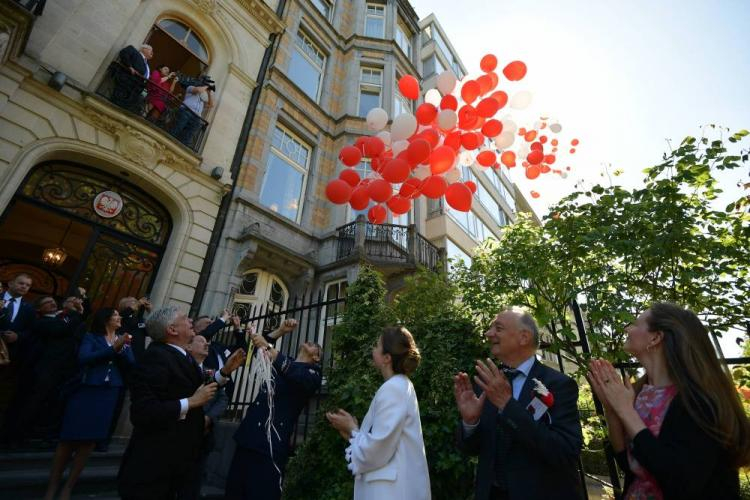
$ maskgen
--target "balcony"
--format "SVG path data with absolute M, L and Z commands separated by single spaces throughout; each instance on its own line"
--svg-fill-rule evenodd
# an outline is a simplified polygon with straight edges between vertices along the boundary
M 366 221 L 362 215 L 356 221 L 337 228 L 337 260 L 343 260 L 354 256 L 358 256 L 379 267 L 423 266 L 437 272 L 443 265 L 442 251 L 417 232 L 414 225 L 372 224 Z
M 194 152 L 199 153 L 208 122 L 182 104 L 182 99 L 166 90 L 160 88 L 139 75 L 134 75 L 124 66 L 116 61 L 111 63 L 102 82 L 97 89 L 96 93 L 116 106 L 162 130 L 176 139 Z M 160 106 L 164 109 L 159 112 Z

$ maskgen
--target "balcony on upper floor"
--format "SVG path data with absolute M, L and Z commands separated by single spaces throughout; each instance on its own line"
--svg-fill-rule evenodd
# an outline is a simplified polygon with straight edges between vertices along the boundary
M 182 99 L 168 90 L 159 86 L 151 80 L 147 80 L 138 74 L 132 74 L 129 68 L 114 60 L 110 65 L 103 80 L 96 91 L 97 94 L 123 110 L 138 117 L 146 123 L 162 130 L 173 137 L 194 152 L 199 153 L 201 149 L 208 122 L 185 105 Z
M 337 235 L 336 240 L 337 246 L 336 253 L 337 261 L 353 258 L 363 259 L 381 269 L 398 269 L 406 267 L 423 266 L 434 271 L 439 271 L 444 264 L 443 251 L 437 247 L 417 232 L 415 225 L 373 224 L 366 221 L 362 215 L 356 221 L 337 228 Z

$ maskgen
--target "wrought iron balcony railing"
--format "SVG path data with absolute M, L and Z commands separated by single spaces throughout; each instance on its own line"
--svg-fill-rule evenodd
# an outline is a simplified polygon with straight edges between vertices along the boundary
M 414 225 L 372 224 L 366 221 L 361 217 L 356 221 L 337 228 L 337 259 L 340 260 L 356 254 L 360 255 L 372 260 L 376 263 L 389 264 L 410 264 L 421 265 L 437 272 L 441 263 L 441 253 L 439 249 L 417 232 Z
M 97 89 L 97 94 L 123 109 L 142 118 L 154 126 L 164 130 L 195 152 L 199 152 L 208 123 L 202 118 L 182 103 L 182 99 L 139 75 L 133 75 L 125 66 L 115 61 L 110 64 L 104 79 Z

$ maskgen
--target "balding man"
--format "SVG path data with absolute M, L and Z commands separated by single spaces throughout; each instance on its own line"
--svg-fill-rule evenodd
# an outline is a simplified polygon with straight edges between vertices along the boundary
M 120 66 L 115 74 L 115 86 L 112 97 L 115 104 L 140 114 L 141 94 L 150 76 L 150 70 L 148 62 L 153 56 L 153 50 L 150 45 L 144 44 L 138 49 L 131 45 L 122 49 L 119 53 Z
M 225 384 L 231 373 L 243 363 L 246 355 L 243 349 L 235 351 L 229 358 L 222 369 L 215 373 L 215 382 L 204 384 L 204 375 L 196 360 L 185 350 L 195 337 L 192 322 L 183 311 L 175 307 L 166 307 L 153 312 L 147 320 L 146 329 L 153 340 L 132 373 L 130 382 L 131 400 L 130 414 L 134 429 L 122 462 L 118 477 L 120 496 L 126 500 L 195 499 L 194 478 L 198 472 L 205 425 L 203 406 L 212 399 L 219 385 Z
M 500 368 L 489 359 L 477 361 L 475 381 L 477 388 L 476 393 L 466 373 L 459 373 L 454 379 L 454 392 L 461 419 L 457 432 L 459 448 L 467 454 L 479 456 L 476 478 L 475 500 L 568 500 L 582 498 L 582 490 L 576 467 L 582 444 L 582 434 L 577 406 L 578 387 L 573 379 L 540 363 L 535 356 L 539 343 L 539 330 L 532 316 L 518 308 L 512 308 L 498 313 L 485 335 L 490 344 L 492 356 L 500 362 Z

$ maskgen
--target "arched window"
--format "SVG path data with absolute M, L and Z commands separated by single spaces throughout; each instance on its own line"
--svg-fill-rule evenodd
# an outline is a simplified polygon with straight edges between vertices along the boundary
M 232 311 L 244 320 L 273 312 L 279 312 L 285 309 L 289 296 L 287 288 L 278 276 L 258 269 L 247 271 L 233 299 Z M 274 317 L 261 327 L 265 330 L 270 330 L 278 326 L 279 318 Z
M 172 19 L 162 19 L 156 25 L 170 35 L 174 39 L 179 42 L 205 63 L 208 63 L 208 52 L 204 44 L 200 38 L 191 28 L 179 21 Z
M 145 42 L 153 47 L 154 54 L 151 64 L 154 68 L 165 64 L 172 70 L 191 77 L 197 77 L 204 74 L 210 62 L 209 51 L 201 36 L 192 28 L 183 22 L 172 18 L 162 18 L 154 24 Z

